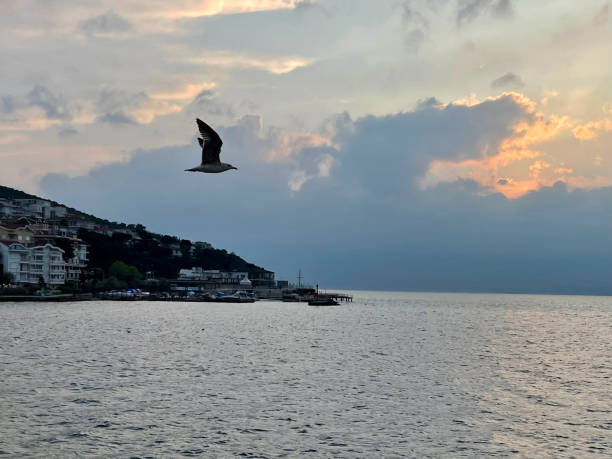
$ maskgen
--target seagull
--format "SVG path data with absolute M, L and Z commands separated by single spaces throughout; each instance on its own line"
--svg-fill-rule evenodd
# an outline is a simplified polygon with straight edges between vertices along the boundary
M 186 169 L 186 171 L 209 173 L 218 173 L 237 168 L 229 164 L 220 162 L 220 152 L 223 142 L 217 133 L 207 124 L 200 119 L 196 119 L 201 137 L 197 139 L 202 149 L 202 161 L 200 165 L 190 169 Z

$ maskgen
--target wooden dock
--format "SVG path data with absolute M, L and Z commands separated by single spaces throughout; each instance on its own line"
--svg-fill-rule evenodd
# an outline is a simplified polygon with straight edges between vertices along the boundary
M 332 299 L 336 301 L 346 302 L 350 302 L 354 301 L 352 296 L 347 294 L 330 292 L 331 293 L 318 293 L 318 298 L 328 298 Z

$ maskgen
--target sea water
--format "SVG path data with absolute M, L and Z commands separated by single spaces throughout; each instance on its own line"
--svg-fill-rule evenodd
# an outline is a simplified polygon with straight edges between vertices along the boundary
M 439 457 L 512 455 L 557 456 L 612 455 L 612 298 L 571 296 L 354 292 L 355 300 L 337 307 L 310 307 L 303 303 L 259 302 L 248 304 L 158 302 L 0 303 L 0 453 L 14 456 L 229 457 Z

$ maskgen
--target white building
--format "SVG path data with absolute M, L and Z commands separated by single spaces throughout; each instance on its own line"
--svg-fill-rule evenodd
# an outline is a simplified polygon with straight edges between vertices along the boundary
M 190 269 L 181 269 L 179 272 L 179 280 L 196 280 L 212 282 L 220 284 L 238 284 L 244 287 L 250 287 L 251 283 L 246 272 L 226 272 L 218 270 L 205 270 L 200 267 L 193 267 Z
M 65 217 L 68 213 L 67 207 L 53 205 L 50 201 L 33 198 L 8 199 L 2 198 L 0 201 L 0 217 L 7 218 L 13 218 L 26 217 L 38 219 L 44 219 Z
M 84 268 L 87 266 L 88 258 L 87 244 L 84 243 L 79 240 L 74 242 L 73 247 L 74 257 L 65 261 L 65 265 L 66 281 L 78 281 Z
M 63 285 L 66 279 L 65 268 L 65 264 L 63 258 L 63 250 L 50 244 L 32 247 L 28 247 L 19 242 L 4 243 L 0 242 L 0 259 L 5 272 L 12 274 L 14 283 L 24 283 L 37 284 L 42 276 L 45 283 L 51 285 Z

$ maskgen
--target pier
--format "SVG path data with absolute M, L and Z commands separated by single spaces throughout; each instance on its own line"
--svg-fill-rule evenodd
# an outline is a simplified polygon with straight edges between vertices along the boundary
M 345 302 L 352 302 L 354 298 L 350 295 L 342 293 L 335 293 L 331 292 L 329 293 L 318 293 L 317 297 L 320 298 L 328 298 L 332 299 L 336 301 Z

